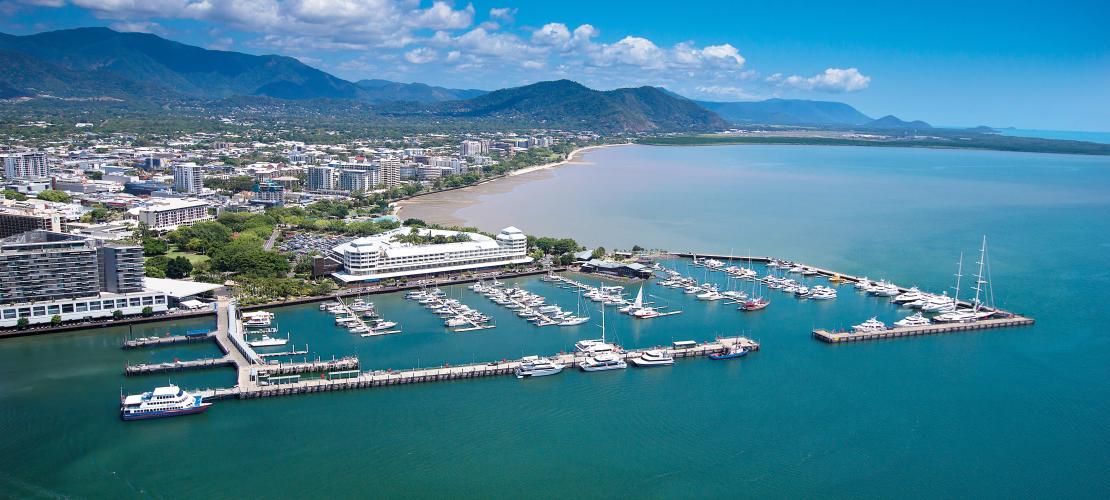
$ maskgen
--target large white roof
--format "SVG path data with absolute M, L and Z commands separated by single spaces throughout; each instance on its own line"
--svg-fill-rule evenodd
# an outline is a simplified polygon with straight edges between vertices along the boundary
M 401 234 L 408 234 L 416 228 L 402 227 L 376 235 L 353 240 L 335 247 L 334 251 L 340 254 L 351 252 L 365 253 L 382 252 L 389 258 L 477 250 L 499 248 L 498 242 L 484 234 L 433 229 L 418 229 L 423 234 L 429 236 L 453 236 L 464 233 L 470 237 L 470 241 L 438 244 L 427 244 L 417 245 L 393 241 L 393 236 Z M 498 239 L 522 239 L 526 237 L 517 229 L 512 227 L 504 229 Z
M 159 278 L 144 277 L 144 288 L 150 290 L 163 293 L 178 299 L 222 288 L 223 285 L 190 281 Z

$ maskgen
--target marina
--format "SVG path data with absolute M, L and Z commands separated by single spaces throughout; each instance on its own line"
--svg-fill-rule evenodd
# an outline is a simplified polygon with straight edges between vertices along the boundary
M 867 331 L 831 331 L 823 329 L 817 329 L 813 331 L 813 338 L 828 343 L 841 343 L 898 338 L 972 331 L 990 329 L 1029 326 L 1035 323 L 1034 319 L 1018 316 L 1016 317 L 981 320 L 969 323 L 947 324 L 936 324 L 924 326 L 887 328 Z
M 455 332 L 468 332 L 494 328 L 496 326 L 489 323 L 490 317 L 462 303 L 457 299 L 448 298 L 443 292 L 437 288 L 430 290 L 412 291 L 405 295 L 407 299 L 415 301 L 438 316 L 444 319 L 444 326 Z

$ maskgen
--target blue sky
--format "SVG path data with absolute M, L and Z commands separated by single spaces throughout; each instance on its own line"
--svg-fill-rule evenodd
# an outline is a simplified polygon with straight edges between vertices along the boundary
M 458 87 L 491 89 L 565 77 L 599 89 L 656 84 L 690 97 L 711 100 L 749 100 L 776 97 L 847 101 L 872 117 L 891 114 L 941 125 L 988 125 L 1048 129 L 1110 131 L 1110 2 L 814 2 L 641 2 L 560 0 L 556 2 L 495 1 L 445 2 L 407 0 L 0 0 L 0 30 L 14 35 L 81 26 L 110 26 L 122 30 L 151 32 L 193 45 L 259 54 L 286 54 L 347 79 L 375 78 Z

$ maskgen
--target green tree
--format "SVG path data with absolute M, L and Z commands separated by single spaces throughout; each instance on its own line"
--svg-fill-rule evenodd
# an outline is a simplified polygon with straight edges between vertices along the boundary
M 7 189 L 3 192 L 5 198 L 14 200 L 19 201 L 23 201 L 27 200 L 27 196 L 13 189 Z
M 163 240 L 156 238 L 151 238 L 149 237 L 144 239 L 142 244 L 145 257 L 146 256 L 151 256 L 164 255 L 168 250 L 168 244 Z
M 60 324 L 61 324 L 62 320 L 61 316 L 59 315 L 53 315 L 50 321 L 51 325 L 56 326 Z
M 158 278 L 163 278 L 167 277 L 167 270 L 170 259 L 163 255 L 151 257 L 146 259 L 144 264 L 145 274 L 147 277 Z
M 95 170 L 91 170 L 85 172 L 86 177 L 91 180 L 103 180 L 103 172 Z
M 112 312 L 112 317 L 117 320 L 122 318 L 124 315 L 122 311 L 117 309 Z
M 66 193 L 58 190 L 47 189 L 38 193 L 37 197 L 42 200 L 54 202 L 68 203 L 72 198 Z
M 166 277 L 173 279 L 179 279 L 187 277 L 193 271 L 193 266 L 189 259 L 183 256 L 178 256 L 168 261 L 166 266 L 165 273 Z
M 141 314 L 145 317 L 149 317 L 153 315 L 153 309 L 151 306 L 147 306 L 142 309 Z
M 598 247 L 592 252 L 591 257 L 594 259 L 599 259 L 603 258 L 606 254 L 606 250 L 602 247 Z
M 634 245 L 631 249 L 632 252 L 641 252 L 645 250 L 644 248 L 637 244 L 638 245 Z
M 28 327 L 29 325 L 29 319 L 25 317 L 22 317 L 18 319 L 16 326 L 20 329 L 24 329 Z

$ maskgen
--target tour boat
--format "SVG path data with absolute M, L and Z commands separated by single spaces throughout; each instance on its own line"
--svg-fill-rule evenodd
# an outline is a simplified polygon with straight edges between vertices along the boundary
M 546 358 L 535 356 L 529 356 L 521 359 L 521 365 L 516 369 L 515 374 L 518 379 L 539 377 L 558 374 L 564 369 L 565 365 L 558 363 Z
M 674 364 L 674 359 L 672 355 L 664 350 L 656 349 L 645 351 L 638 357 L 632 358 L 631 362 L 638 367 L 670 366 Z
M 858 333 L 877 332 L 888 330 L 887 325 L 873 316 L 872 318 L 858 325 L 853 326 L 853 331 Z
M 709 358 L 715 360 L 720 360 L 733 359 L 745 356 L 749 352 L 746 348 L 737 344 L 734 344 L 722 352 L 709 354 Z
M 627 363 L 617 355 L 612 353 L 605 353 L 589 356 L 578 365 L 582 371 L 590 372 L 623 369 L 627 368 Z
M 247 341 L 247 344 L 252 347 L 269 347 L 286 345 L 289 341 L 289 339 L 274 338 L 264 334 L 262 337 L 256 340 Z
M 266 327 L 270 325 L 274 317 L 273 313 L 271 313 L 264 311 L 259 311 L 255 312 L 247 312 L 242 315 L 244 327 Z
M 153 391 L 143 393 L 139 395 L 129 395 L 121 400 L 120 417 L 124 420 L 136 420 L 158 418 L 203 413 L 212 404 L 203 402 L 202 396 L 193 395 L 174 385 L 155 388 Z
M 894 325 L 898 327 L 908 327 L 925 326 L 931 324 L 930 320 L 922 315 L 920 312 L 914 314 L 895 322 Z

